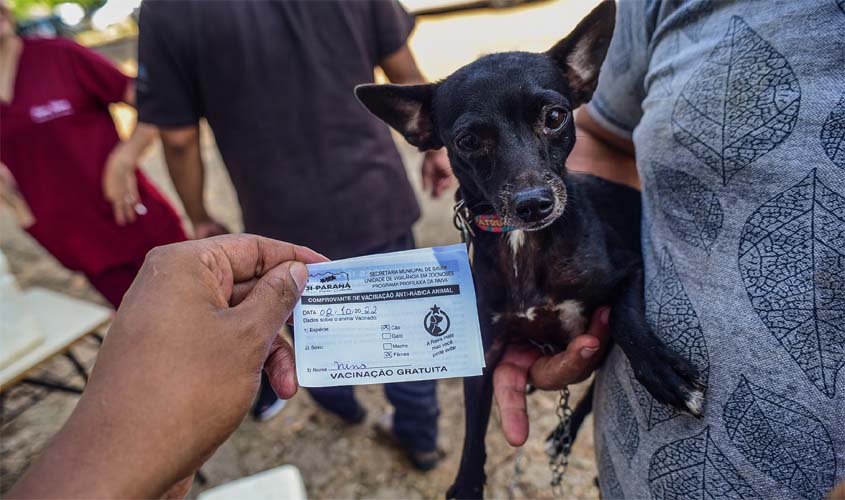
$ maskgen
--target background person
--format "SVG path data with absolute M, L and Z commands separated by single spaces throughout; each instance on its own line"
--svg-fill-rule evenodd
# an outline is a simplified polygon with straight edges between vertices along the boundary
M 134 87 L 130 79 L 99 55 L 69 40 L 20 38 L 15 34 L 13 18 L 7 4 L 0 0 L 0 172 L 0 191 L 20 194 L 29 208 L 25 229 L 68 269 L 84 272 L 91 284 L 116 308 L 151 248 L 185 239 L 178 215 L 158 191 L 136 168 L 140 155 L 157 134 L 149 125 L 138 127 L 127 141 L 121 143 L 108 107 L 112 102 L 134 103 Z
M 199 119 L 207 118 L 237 193 L 246 232 L 303 243 L 334 259 L 414 248 L 411 226 L 421 214 L 388 128 L 373 117 L 354 99 L 353 86 L 373 81 L 375 66 L 380 66 L 392 82 L 417 83 L 424 81 L 406 44 L 414 22 L 395 1 L 370 1 L 276 2 L 147 2 L 142 5 L 140 19 L 138 99 L 140 120 L 160 127 L 170 175 L 200 238 L 226 231 L 210 217 L 203 201 L 203 166 L 199 144 Z M 386 395 L 394 406 L 393 431 L 417 468 L 430 469 L 439 459 L 436 446 L 438 408 L 435 380 L 386 385 Z M 363 422 L 366 412 L 357 401 L 351 387 L 310 389 L 311 396 L 322 406 L 352 423 Z M 452 182 L 445 151 L 427 153 L 422 164 L 424 185 L 436 197 Z M 256 418 L 264 421 L 282 407 L 266 383 L 253 411 Z
M 609 498 L 664 498 L 677 496 L 755 498 L 822 498 L 843 476 L 845 399 L 841 369 L 845 361 L 845 158 L 842 146 L 845 97 L 842 30 L 845 12 L 832 1 L 772 1 L 762 10 L 755 2 L 619 2 L 615 32 L 593 99 L 577 116 L 578 139 L 567 166 L 642 187 L 647 319 L 670 347 L 686 354 L 709 379 L 703 420 L 680 414 L 652 399 L 633 377 L 625 356 L 615 347 L 598 374 L 595 401 L 595 441 L 602 496 Z M 535 354 L 513 351 L 497 376 L 497 402 L 504 407 L 502 425 L 509 443 L 521 444 L 529 434 L 524 397 L 518 384 L 564 358 L 542 358 L 534 365 Z M 545 388 L 556 388 L 586 376 L 585 370 L 559 370 L 557 380 L 540 373 Z

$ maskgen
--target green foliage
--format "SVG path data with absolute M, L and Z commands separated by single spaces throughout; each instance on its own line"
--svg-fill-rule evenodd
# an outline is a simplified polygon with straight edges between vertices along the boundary
M 10 4 L 17 19 L 21 21 L 31 18 L 33 14 L 48 11 L 52 13 L 54 7 L 59 4 L 68 2 L 80 4 L 88 14 L 90 12 L 104 4 L 106 0 L 10 0 Z

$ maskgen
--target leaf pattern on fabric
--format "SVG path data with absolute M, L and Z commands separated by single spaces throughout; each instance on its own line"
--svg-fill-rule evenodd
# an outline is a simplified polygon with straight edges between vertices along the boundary
M 677 440 L 658 449 L 651 458 L 648 474 L 649 486 L 654 500 L 669 499 L 733 499 L 760 498 L 716 445 L 710 436 L 709 426 L 698 434 L 689 438 Z
M 838 0 L 836 1 L 837 5 L 844 15 L 845 13 L 845 0 Z
M 628 462 L 632 459 L 638 448 L 639 444 L 639 432 L 638 425 L 631 406 L 621 384 L 618 379 L 617 375 L 610 369 L 609 374 L 608 381 L 610 385 L 609 390 L 612 418 L 615 425 L 614 431 L 611 434 L 615 443 L 625 456 Z
M 820 139 L 822 145 L 827 155 L 834 164 L 841 168 L 845 168 L 845 94 L 843 94 L 839 101 L 828 116 L 821 130 Z M 841 5 L 845 5 L 845 0 L 843 0 Z
M 769 330 L 815 386 L 830 398 L 834 398 L 837 373 L 845 364 L 845 197 L 833 191 L 818 179 L 815 169 L 802 180 L 762 205 L 746 221 L 741 234 L 739 248 L 739 267 L 752 307 Z
M 721 204 L 716 194 L 697 178 L 684 172 L 659 165 L 656 165 L 655 172 L 660 209 L 667 221 L 670 230 L 680 239 L 692 246 L 704 249 L 708 253 L 718 237 L 723 224 L 724 217 Z
M 624 493 L 618 480 L 612 460 L 607 448 L 607 442 L 606 435 L 603 434 L 600 448 L 597 459 L 601 497 L 606 499 L 615 500 L 624 500 Z
M 729 438 L 750 463 L 780 484 L 807 499 L 821 499 L 833 487 L 836 470 L 836 457 L 829 433 L 818 419 L 802 405 L 751 383 L 743 375 L 737 387 L 724 405 L 723 419 Z
M 676 101 L 672 116 L 673 133 L 677 141 L 718 174 L 724 186 L 738 172 L 777 146 L 789 136 L 797 120 L 801 95 L 798 80 L 786 59 L 754 31 L 739 16 L 733 16 L 727 33 L 685 85 Z
M 696 313 L 675 270 L 674 263 L 668 251 L 664 251 L 663 257 L 657 263 L 658 268 L 654 278 L 645 288 L 646 317 L 650 327 L 669 348 L 687 358 L 700 370 L 703 380 L 707 382 L 709 374 L 709 356 L 703 331 Z M 634 378 L 632 369 L 628 363 L 627 367 L 636 398 L 646 418 L 646 429 L 651 430 L 655 425 L 682 415 L 679 411 L 672 407 L 659 402 L 638 382 Z

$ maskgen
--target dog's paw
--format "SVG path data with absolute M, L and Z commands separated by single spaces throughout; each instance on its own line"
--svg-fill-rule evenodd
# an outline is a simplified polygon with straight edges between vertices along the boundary
M 700 379 L 693 381 L 694 386 L 693 389 L 684 392 L 683 396 L 684 404 L 688 413 L 698 418 L 703 418 L 704 394 L 705 396 L 706 387 Z
M 463 499 L 472 500 L 483 499 L 483 491 L 484 487 L 483 484 L 478 484 L 472 485 L 459 480 L 458 480 L 447 490 L 446 497 L 447 500 L 465 500 Z
M 649 356 L 638 356 L 637 361 L 631 360 L 632 367 L 636 378 L 648 391 L 652 396 L 660 402 L 672 406 L 682 412 L 699 418 L 703 417 L 706 384 L 698 369 L 687 359 L 671 350 L 664 345 L 660 345 L 647 351 Z

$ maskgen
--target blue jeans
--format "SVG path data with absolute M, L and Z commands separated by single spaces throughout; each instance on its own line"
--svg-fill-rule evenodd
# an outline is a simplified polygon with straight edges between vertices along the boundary
M 394 432 L 401 445 L 409 451 L 435 451 L 438 427 L 439 406 L 436 393 L 436 380 L 385 384 L 385 395 L 395 409 L 393 420 Z M 356 400 L 352 386 L 313 388 L 308 389 L 312 397 L 319 405 L 343 418 L 352 418 L 358 413 L 360 405 Z M 371 250 L 368 254 L 383 253 L 411 249 L 415 247 L 413 236 L 410 232 L 396 240 Z

